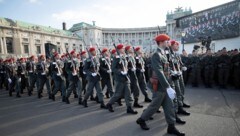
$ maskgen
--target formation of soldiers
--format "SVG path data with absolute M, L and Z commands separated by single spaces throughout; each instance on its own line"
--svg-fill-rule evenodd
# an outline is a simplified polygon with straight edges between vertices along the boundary
M 205 54 L 199 54 L 195 53 L 198 51 L 194 50 L 193 51 L 191 55 L 187 55 L 187 54 L 184 50 L 182 56 L 181 54 L 182 61 L 186 67 L 188 67 L 187 71 L 183 72 L 183 75 L 185 84 L 189 83 L 190 84 L 194 87 L 198 87 L 202 82 L 204 84 L 206 88 L 210 88 L 214 87 L 214 85 L 219 87 L 221 89 L 225 89 L 230 87 L 234 87 L 236 89 L 240 89 L 240 54 L 238 50 L 239 49 L 230 50 L 232 51 L 227 51 L 225 47 L 222 49 L 215 53 L 212 53 L 211 50 L 207 50 Z
M 157 50 L 150 56 L 144 56 L 144 53 L 140 47 L 136 47 L 121 44 L 117 45 L 114 44 L 114 49 L 110 50 L 106 48 L 100 49 L 92 47 L 83 51 L 77 53 L 75 49 L 60 56 L 57 52 L 52 52 L 52 54 L 48 59 L 43 55 L 39 55 L 38 57 L 32 56 L 28 58 L 18 58 L 16 61 L 13 57 L 5 60 L 0 59 L 0 88 L 4 88 L 9 91 L 9 96 L 15 95 L 19 98 L 25 91 L 29 96 L 33 95 L 34 90 L 36 90 L 38 98 L 42 98 L 45 84 L 49 99 L 55 101 L 57 92 L 61 92 L 61 101 L 67 104 L 71 104 L 69 98 L 73 92 L 74 98 L 78 98 L 78 104 L 88 108 L 89 98 L 100 104 L 100 108 L 106 109 L 110 112 L 114 112 L 115 102 L 122 107 L 122 99 L 125 99 L 126 108 L 126 112 L 130 114 L 139 114 L 132 108 L 144 108 L 139 102 L 140 91 L 144 97 L 144 102 L 150 103 L 137 120 L 136 122 L 144 130 L 150 130 L 145 121 L 152 120 L 155 113 L 159 112 L 159 107 L 163 107 L 164 113 L 168 126 L 167 133 L 182 136 L 186 135 L 175 127 L 175 123 L 182 124 L 187 123 L 178 117 L 179 114 L 188 116 L 191 114 L 184 109 L 191 106 L 186 104 L 184 99 L 185 89 L 185 84 L 191 81 L 193 86 L 198 86 L 201 79 L 206 87 L 211 87 L 215 81 L 221 88 L 226 88 L 230 78 L 235 82 L 230 82 L 237 88 L 239 88 L 239 70 L 240 54 L 237 49 L 227 53 L 226 48 L 216 53 L 211 53 L 210 49 L 204 54 L 198 55 L 195 50 L 189 57 L 184 51 L 182 55 L 177 54 L 179 47 L 179 43 L 171 39 L 166 34 L 160 34 L 155 39 L 158 46 Z M 150 99 L 148 91 L 152 92 L 152 99 Z M 105 104 L 104 96 L 110 100 Z M 105 94 L 102 91 L 106 90 Z

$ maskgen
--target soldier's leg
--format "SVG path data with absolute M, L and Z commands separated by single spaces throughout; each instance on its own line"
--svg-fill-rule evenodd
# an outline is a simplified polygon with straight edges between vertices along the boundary
M 182 107 L 183 105 L 183 100 L 182 93 L 180 89 L 180 85 L 178 80 L 174 80 L 173 83 L 174 81 L 174 89 L 176 93 L 178 105 L 178 107 Z
M 80 78 L 76 81 L 75 85 L 76 83 L 76 87 L 78 98 L 78 103 L 81 104 L 82 104 L 82 85 L 81 87 L 82 83 L 81 78 Z
M 175 116 L 176 116 L 175 114 L 173 101 L 169 98 L 169 97 L 165 92 L 165 96 L 163 100 L 162 105 L 164 112 L 166 120 L 168 124 L 175 124 L 176 120 Z
M 123 94 L 124 85 L 122 85 L 126 83 L 121 83 L 117 81 L 115 81 L 115 92 L 109 101 L 108 104 L 112 104 L 111 105 L 115 103 L 113 102 L 115 102 L 121 98 Z
M 54 79 L 54 82 L 55 86 L 52 93 L 52 99 L 55 100 L 55 96 L 60 89 L 61 91 L 61 80 L 58 80 Z
M 139 85 L 142 93 L 145 97 L 145 102 L 151 102 L 152 101 L 149 97 L 147 91 L 147 87 L 146 82 L 144 77 L 143 79 L 139 80 L 141 79 L 137 80 L 139 81 Z
M 209 75 L 209 87 L 212 88 L 214 80 L 214 69 L 212 67 L 209 72 L 210 72 Z
M 47 77 L 45 80 L 45 84 L 46 84 L 47 91 L 49 98 L 50 100 L 51 98 L 52 91 L 51 88 L 51 82 L 50 84 L 51 81 L 52 80 Z
M 223 87 L 223 81 L 224 83 L 223 78 L 223 69 L 221 67 L 218 72 L 218 81 L 221 88 Z
M 149 120 L 149 118 L 153 116 L 160 107 L 166 94 L 166 93 L 161 92 L 157 91 L 153 91 L 153 94 L 152 101 L 149 105 L 146 110 L 144 110 L 141 116 L 141 120 L 142 119 L 145 121 Z
M 82 90 L 84 93 L 85 94 L 86 93 L 86 89 L 87 81 L 85 78 L 82 78 Z
M 225 89 L 227 86 L 227 85 L 229 78 L 229 73 L 230 73 L 229 69 L 224 69 L 224 73 L 223 86 Z
M 112 97 L 114 93 L 113 90 L 113 84 L 112 79 L 109 79 L 107 82 L 107 92 L 109 92 L 110 96 L 111 97 Z
M 22 81 L 21 77 L 17 77 L 16 80 L 16 94 L 17 92 L 16 97 L 22 97 L 20 96 L 21 88 L 21 79 Z
M 43 77 L 39 77 L 41 78 L 38 78 L 38 92 L 37 90 L 38 94 L 38 98 L 41 98 L 42 97 L 41 93 L 42 95 L 43 86 L 44 88 L 45 79 Z
M 95 86 L 95 82 L 89 81 L 88 84 L 85 96 L 84 95 L 84 100 L 86 100 L 90 97 L 89 96 L 93 94 L 93 90 Z

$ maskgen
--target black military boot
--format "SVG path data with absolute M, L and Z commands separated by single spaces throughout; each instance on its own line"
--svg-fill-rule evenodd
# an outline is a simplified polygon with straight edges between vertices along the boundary
M 84 107 L 88 107 L 87 102 L 87 100 L 83 100 L 82 104 L 83 104 Z
M 62 102 L 66 102 L 66 97 L 64 95 L 62 98 Z
M 55 100 L 55 95 L 53 94 L 52 93 L 51 98 L 54 102 Z
M 78 98 L 78 95 L 76 94 L 74 94 L 74 98 Z
M 81 105 L 82 105 L 82 98 L 79 98 L 78 100 L 78 104 Z
M 178 111 L 177 114 L 185 115 L 189 116 L 190 114 L 190 113 L 184 110 L 183 107 L 178 107 Z
M 185 124 L 187 122 L 182 120 L 181 120 L 176 113 L 176 123 L 181 124 Z
M 138 98 L 135 98 L 134 105 L 132 105 L 136 108 L 143 108 L 143 106 L 138 103 Z
M 190 108 L 190 105 L 183 102 L 183 107 L 186 108 Z
M 185 136 L 185 133 L 184 132 L 180 132 L 175 126 L 174 124 L 169 124 L 168 126 L 167 133 L 169 134 L 173 134 L 179 136 Z
M 11 98 L 12 94 L 12 91 L 9 90 L 9 95 Z
M 28 95 L 31 96 L 32 95 L 32 91 L 30 90 L 28 90 Z
M 120 97 L 117 101 L 118 105 L 121 106 L 123 105 L 121 101 L 121 99 Z
M 39 94 L 38 92 L 38 97 L 39 99 L 43 97 L 40 92 Z
M 100 103 L 97 95 L 95 98 L 95 101 L 98 103 Z
M 138 112 L 133 110 L 132 107 L 128 106 L 130 107 L 127 107 L 127 113 L 133 114 L 137 114 Z
M 149 102 L 153 101 L 147 96 L 145 96 L 145 102 L 151 103 Z
M 66 104 L 70 104 L 69 98 L 67 96 L 65 99 Z
M 110 112 L 114 112 L 112 105 L 108 103 L 106 106 L 107 108 Z
M 47 98 L 52 99 L 52 94 L 49 94 L 49 97 Z
M 100 104 L 100 108 L 104 109 L 108 109 L 107 108 L 103 101 L 99 103 L 102 103 Z
M 95 99 L 93 95 L 91 95 L 90 98 L 91 101 L 95 101 Z
M 18 98 L 22 97 L 21 96 L 19 92 L 16 94 L 17 99 Z
M 145 121 L 141 118 L 138 118 L 136 121 L 136 123 L 140 125 L 141 129 L 145 130 L 149 130 L 150 128 L 146 125 Z

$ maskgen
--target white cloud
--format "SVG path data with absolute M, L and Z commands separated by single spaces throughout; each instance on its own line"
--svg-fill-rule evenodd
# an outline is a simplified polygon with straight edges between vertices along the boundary
M 30 3 L 35 3 L 39 2 L 39 0 L 29 0 Z

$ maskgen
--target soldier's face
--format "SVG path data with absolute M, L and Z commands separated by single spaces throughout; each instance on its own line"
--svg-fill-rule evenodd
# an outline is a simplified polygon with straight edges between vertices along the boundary
M 92 51 L 91 54 L 94 56 L 96 56 L 96 51 Z
M 124 48 L 120 49 L 119 48 L 119 52 L 122 54 L 124 54 Z

